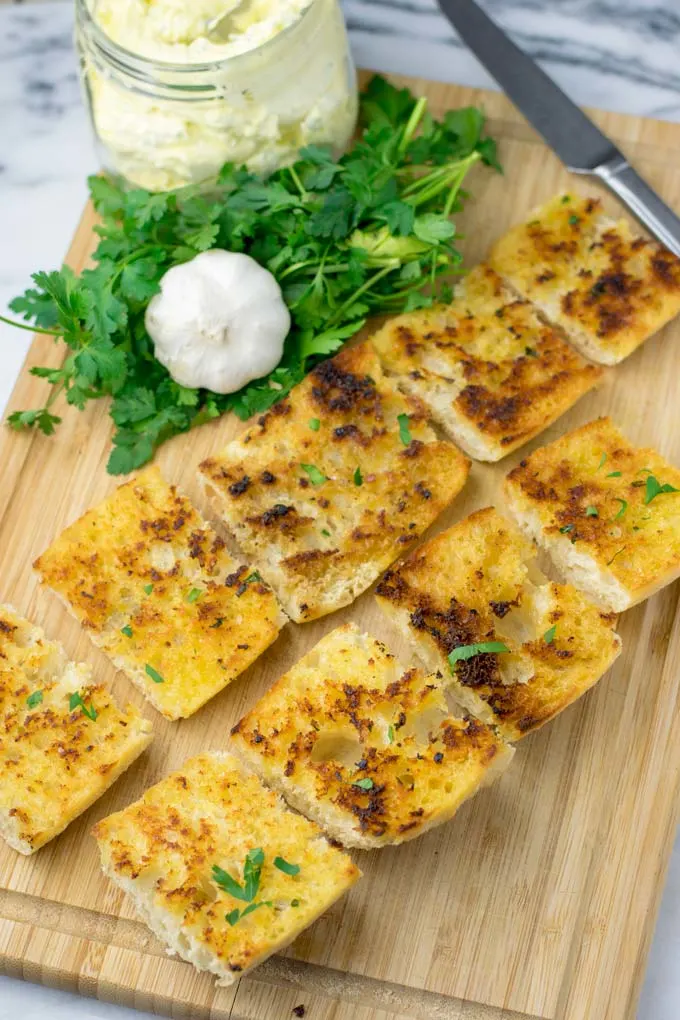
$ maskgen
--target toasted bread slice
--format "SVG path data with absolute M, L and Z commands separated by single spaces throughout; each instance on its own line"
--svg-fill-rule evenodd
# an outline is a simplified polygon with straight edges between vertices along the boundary
M 484 722 L 495 726 L 505 740 L 515 741 L 543 725 L 593 686 L 618 656 L 621 644 L 613 629 L 614 617 L 602 613 L 569 585 L 553 584 L 543 577 L 534 562 L 534 550 L 515 526 L 490 507 L 476 512 L 418 549 L 406 560 L 387 573 L 376 590 L 381 607 L 405 635 L 427 667 L 448 676 L 455 698 L 466 710 Z M 447 657 L 462 647 L 472 655 L 452 661 Z M 497 652 L 484 647 L 497 641 Z
M 94 682 L 88 664 L 69 662 L 61 644 L 46 640 L 42 630 L 4 604 L 0 608 L 0 835 L 18 852 L 29 855 L 59 834 L 78 816 L 97 800 L 146 748 L 151 740 L 151 725 L 130 705 L 122 713 L 106 688 Z
M 464 486 L 470 464 L 453 445 L 435 440 L 421 403 L 401 395 L 394 384 L 384 379 L 376 353 L 368 342 L 342 351 L 334 358 L 321 364 L 282 401 L 222 452 L 201 463 L 200 476 L 212 508 L 276 592 L 290 618 L 300 622 L 316 619 L 349 603 L 366 589 L 387 565 L 417 538 Z
M 535 451 L 509 474 L 504 487 L 511 511 L 524 531 L 547 552 L 564 577 L 589 595 L 599 606 L 618 613 L 647 598 L 680 576 L 680 471 L 653 449 L 634 447 L 607 418 L 599 418 Z
M 231 559 L 223 541 L 202 519 L 187 499 L 164 481 L 158 469 L 152 467 L 114 491 L 112 495 L 65 530 L 35 563 L 43 583 L 56 592 L 117 667 L 125 672 L 160 713 L 172 720 L 191 715 L 250 665 L 276 638 L 285 620 L 275 598 L 257 573 Z
M 562 328 L 572 343 L 586 356 L 597 362 L 610 365 L 620 362 L 680 311 L 680 259 L 657 243 L 635 235 L 626 221 L 615 221 L 604 215 L 600 200 L 562 193 L 534 212 L 527 221 L 512 229 L 499 240 L 491 251 L 490 264 L 522 296 L 535 304 L 548 319 Z
M 275 684 L 232 731 L 234 749 L 293 806 L 315 820 L 342 844 L 367 849 L 406 841 L 451 818 L 463 802 L 494 779 L 508 765 L 513 752 L 488 727 L 468 718 L 453 718 L 448 711 L 440 677 L 428 676 L 416 668 L 404 673 L 383 645 L 349 624 L 332 631 Z
M 130 896 L 139 914 L 170 951 L 202 970 L 217 975 L 219 985 L 228 985 L 292 941 L 362 876 L 348 856 L 330 845 L 316 825 L 287 809 L 277 794 L 264 788 L 230 753 L 213 752 L 199 755 L 146 791 L 139 801 L 99 822 L 94 829 L 105 874 Z
M 537 316 L 530 303 L 519 299 L 489 266 L 483 264 L 473 269 L 457 288 L 454 303 L 406 314 L 391 319 L 371 338 L 385 369 L 395 376 L 400 389 L 421 399 L 437 422 L 471 457 L 485 461 L 497 461 L 538 434 L 569 408 L 597 382 L 603 370 L 585 362 L 554 330 Z

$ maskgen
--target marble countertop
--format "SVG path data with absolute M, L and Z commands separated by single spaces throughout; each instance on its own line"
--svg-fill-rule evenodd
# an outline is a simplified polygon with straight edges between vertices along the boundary
M 53 0 L 44 3 L 0 4 L 0 100 L 2 112 L 0 158 L 0 315 L 9 299 L 24 290 L 32 272 L 60 264 L 85 200 L 85 176 L 98 168 L 88 125 L 81 102 L 72 39 L 73 3 Z M 576 101 L 608 109 L 680 121 L 680 0 L 484 0 L 484 6 L 548 71 Z M 432 0 L 343 0 L 357 65 L 477 86 L 494 87 L 491 79 L 459 42 Z M 639 1006 L 638 1020 L 677 1020 L 680 1012 L 680 840 L 675 847 Z M 139 1013 L 0 977 L 0 1020 L 139 1020 Z M 5 407 L 31 336 L 0 324 L 0 410 Z

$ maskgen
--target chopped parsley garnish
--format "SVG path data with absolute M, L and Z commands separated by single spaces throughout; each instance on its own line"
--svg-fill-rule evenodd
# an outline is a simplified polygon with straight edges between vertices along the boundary
M 308 476 L 313 486 L 319 486 L 326 482 L 327 480 L 326 476 L 314 465 L 301 463 L 302 468 Z
M 571 201 L 571 197 L 569 194 L 565 194 L 561 199 L 561 204 L 567 204 Z
M 580 218 L 579 216 L 575 214 L 571 214 L 569 217 L 568 221 L 570 225 L 575 225 L 579 223 L 580 222 Z
M 617 520 L 623 517 L 626 512 L 628 508 L 628 502 L 624 499 L 616 497 L 616 501 L 620 502 L 620 507 L 617 513 L 612 520 Z
M 546 644 L 550 644 L 553 643 L 555 637 L 557 626 L 553 625 L 543 634 L 543 639 Z
M 69 710 L 72 711 L 80 707 L 85 715 L 93 721 L 95 721 L 97 717 L 96 709 L 92 703 L 88 706 L 84 703 L 80 692 L 75 692 L 70 695 L 69 702 Z
M 210 629 L 217 629 L 222 626 L 224 622 L 224 618 L 222 617 L 218 617 L 213 624 L 210 625 Z
M 525 348 L 525 355 L 529 357 L 536 358 L 540 358 L 538 353 L 533 347 L 527 346 Z
M 272 907 L 273 905 L 272 901 L 260 901 L 251 903 L 240 911 L 236 908 L 225 915 L 225 918 L 230 925 L 233 926 L 240 920 L 257 909 L 265 906 Z
M 36 690 L 29 695 L 26 700 L 26 704 L 29 709 L 33 709 L 34 708 L 43 702 L 43 690 Z
M 362 473 L 360 467 L 356 467 L 353 477 L 354 484 L 357 486 L 361 486 L 363 483 L 363 478 Z
M 353 782 L 352 785 L 358 787 L 364 791 L 368 791 L 372 789 L 374 785 L 373 781 L 369 776 L 364 778 L 360 779 Z
M 448 661 L 452 672 L 456 662 L 468 660 L 480 654 L 493 654 L 510 653 L 510 648 L 502 642 L 498 641 L 489 641 L 460 646 L 452 650 L 448 657 Z
M 599 512 L 596 507 L 591 505 L 586 508 L 585 512 L 587 517 L 599 517 Z
M 412 440 L 409 423 L 409 416 L 404 413 L 398 415 L 399 432 L 400 440 L 404 446 L 408 446 L 411 444 Z
M 283 857 L 278 856 L 274 858 L 273 864 L 277 869 L 286 874 L 293 877 L 299 874 L 300 870 L 300 865 L 289 863 Z
M 90 177 L 89 188 L 101 225 L 99 243 L 92 257 L 94 265 L 78 275 L 69 268 L 34 274 L 32 287 L 12 302 L 12 310 L 39 331 L 63 342 L 69 353 L 58 366 L 33 368 L 48 390 L 38 408 L 17 410 L 8 419 L 14 429 L 37 428 L 50 435 L 60 421 L 50 410 L 56 394 L 62 392 L 71 408 L 83 409 L 92 398 L 111 397 L 110 412 L 115 428 L 107 470 L 112 474 L 125 474 L 145 464 L 165 440 L 230 411 L 243 420 L 266 411 L 298 384 L 318 360 L 334 353 L 361 328 L 367 315 L 400 314 L 447 298 L 447 281 L 461 260 L 451 213 L 458 213 L 468 196 L 463 180 L 478 162 L 500 169 L 493 140 L 484 134 L 485 116 L 475 106 L 451 110 L 439 121 L 428 110 L 428 102 L 376 75 L 361 93 L 361 137 L 337 160 L 327 146 L 307 145 L 294 164 L 263 176 L 236 164 L 225 164 L 207 192 L 202 184 L 162 193 L 127 188 L 111 176 Z M 177 384 L 156 358 L 145 325 L 145 312 L 166 271 L 204 251 L 214 249 L 240 250 L 268 268 L 279 283 L 292 320 L 284 360 L 269 373 L 229 395 Z
M 189 592 L 186 597 L 186 601 L 189 603 L 194 603 L 200 599 L 204 593 L 202 589 L 193 587 Z
M 617 477 L 621 477 L 622 472 L 620 471 L 614 471 L 607 474 L 606 477 L 609 478 Z
M 300 903 L 300 899 L 294 899 L 290 901 L 290 906 L 295 908 L 299 907 Z
M 391 745 L 395 739 L 395 730 L 394 725 L 390 724 L 387 731 L 388 741 Z
M 331 533 L 328 529 L 324 528 L 322 529 L 321 530 L 321 534 L 325 536 L 326 537 L 331 537 Z
M 128 638 L 132 638 L 133 634 L 133 630 L 129 624 L 121 628 L 121 633 L 128 637 Z
M 165 682 L 163 676 L 157 671 L 149 664 L 145 664 L 145 670 L 146 674 L 151 678 L 154 683 L 160 684 Z
M 559 532 L 563 534 L 570 533 L 575 527 L 574 523 L 559 527 Z
M 149 595 L 153 592 L 153 584 L 146 584 L 143 589 L 146 594 Z
M 242 885 L 227 872 L 217 865 L 212 866 L 212 876 L 215 883 L 224 891 L 235 898 L 248 903 L 253 901 L 259 890 L 262 869 L 264 862 L 264 851 L 260 848 L 256 848 L 249 851 L 246 855 L 243 870 L 243 881 Z
M 669 483 L 661 484 L 653 474 L 649 474 L 646 480 L 646 489 L 644 503 L 646 506 L 650 503 L 658 496 L 662 494 L 675 493 L 679 492 L 680 490 Z
M 600 461 L 597 468 L 598 471 L 602 468 L 607 460 L 607 456 L 606 452 L 602 454 Z
M 246 577 L 243 583 L 248 584 L 257 582 L 262 583 L 263 579 L 258 571 L 254 571 Z
M 311 418 L 308 423 L 309 428 L 313 431 L 319 431 L 321 422 L 319 418 Z

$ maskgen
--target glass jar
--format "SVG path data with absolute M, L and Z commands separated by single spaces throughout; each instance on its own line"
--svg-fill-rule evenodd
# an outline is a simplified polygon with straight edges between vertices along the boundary
M 134 53 L 112 40 L 97 22 L 96 0 L 76 0 L 76 38 L 87 102 L 103 166 L 136 186 L 158 192 L 213 178 L 225 162 L 244 163 L 253 171 L 266 173 L 294 161 L 301 146 L 328 143 L 338 154 L 349 144 L 357 117 L 357 86 L 342 15 L 337 0 L 311 0 L 292 21 L 261 44 L 232 56 L 200 63 L 171 63 Z

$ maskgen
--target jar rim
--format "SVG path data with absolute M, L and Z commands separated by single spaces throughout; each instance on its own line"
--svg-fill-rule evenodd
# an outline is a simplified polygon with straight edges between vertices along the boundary
M 186 63 L 177 63 L 144 56 L 126 48 L 115 41 L 102 29 L 93 16 L 87 0 L 76 0 L 77 14 L 84 22 L 100 50 L 129 72 L 142 71 L 150 66 L 158 68 L 163 72 L 181 75 L 194 75 L 198 72 L 208 72 L 235 66 L 245 59 L 264 52 L 296 29 L 308 15 L 312 9 L 317 7 L 321 0 L 310 0 L 298 17 L 283 29 L 262 43 L 242 52 L 215 60 Z

